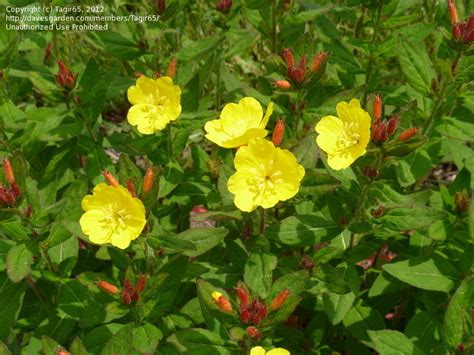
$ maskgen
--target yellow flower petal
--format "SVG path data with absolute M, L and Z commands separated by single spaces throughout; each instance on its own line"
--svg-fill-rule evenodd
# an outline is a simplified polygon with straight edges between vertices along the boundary
M 276 348 L 267 352 L 266 355 L 290 355 L 290 352 L 288 350 L 281 348 Z
M 250 355 L 265 355 L 266 353 L 266 352 L 263 347 L 259 346 L 255 347 L 253 347 L 250 352 Z
M 264 137 L 269 133 L 264 129 L 272 112 L 273 103 L 268 105 L 264 118 L 261 105 L 257 100 L 251 97 L 245 97 L 240 100 L 238 104 L 232 103 L 226 104 L 222 110 L 220 115 L 220 119 L 210 121 L 205 124 L 206 138 L 222 147 L 229 148 L 237 147 L 248 144 L 251 139 L 257 137 Z
M 81 216 L 80 223 L 83 233 L 87 235 L 91 242 L 98 244 L 111 244 L 123 249 L 127 248 L 132 240 L 136 239 L 141 233 L 146 223 L 145 213 L 145 209 L 142 202 L 138 198 L 133 198 L 129 192 L 122 186 L 115 187 L 100 183 L 94 189 L 92 195 L 88 195 L 83 198 L 81 205 L 86 212 Z
M 315 129 L 318 134 L 316 141 L 317 145 L 328 154 L 328 165 L 333 169 L 338 170 L 347 168 L 359 157 L 366 153 L 366 147 L 370 140 L 370 131 L 371 119 L 369 114 L 360 107 L 360 102 L 356 99 L 352 99 L 349 103 L 343 102 L 337 103 L 336 110 L 339 117 L 331 116 L 325 116 L 316 124 Z
M 293 154 L 287 150 L 283 150 L 274 146 L 273 143 L 262 138 L 252 138 L 247 146 L 241 147 L 237 152 L 234 161 L 234 165 L 237 172 L 228 179 L 228 188 L 231 193 L 235 195 L 234 203 L 241 211 L 250 212 L 260 206 L 264 208 L 270 208 L 276 205 L 280 201 L 284 201 L 292 197 L 298 192 L 301 181 L 304 175 L 304 168 L 298 164 Z
M 133 105 L 128 112 L 127 119 L 130 124 L 137 127 L 138 131 L 143 134 L 152 134 L 165 128 L 169 122 L 177 119 L 181 112 L 180 98 L 181 90 L 178 85 L 173 85 L 172 79 L 165 76 L 154 80 L 143 76 L 137 79 L 136 85 L 129 88 L 128 93 L 128 99 Z

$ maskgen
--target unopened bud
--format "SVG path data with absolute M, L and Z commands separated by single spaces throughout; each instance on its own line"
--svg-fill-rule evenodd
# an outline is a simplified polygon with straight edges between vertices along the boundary
M 461 24 L 454 24 L 452 27 L 452 35 L 454 40 L 460 40 L 462 35 L 462 28 Z
M 246 223 L 243 228 L 242 233 L 242 239 L 245 240 L 249 239 L 249 238 L 252 234 L 252 225 L 248 223 Z
M 110 294 L 117 294 L 119 291 L 119 289 L 114 285 L 106 281 L 97 281 L 96 284 L 100 289 Z
M 142 191 L 146 193 L 146 192 L 150 191 L 153 187 L 154 181 L 154 173 L 152 167 L 148 167 L 144 177 Z
M 373 105 L 373 116 L 375 120 L 376 121 L 380 121 L 380 120 L 382 116 L 382 99 L 380 95 L 376 94 L 375 96 L 374 94 Z
M 224 13 L 226 13 L 231 9 L 232 5 L 232 0 L 219 0 L 216 6 L 216 9 L 221 12 Z
M 137 78 L 139 78 L 145 75 L 141 72 L 134 72 L 134 76 Z
M 135 289 L 137 294 L 140 295 L 145 288 L 146 287 L 146 283 L 147 279 L 145 274 L 141 274 L 136 284 Z
M 298 69 L 305 71 L 306 69 L 307 64 L 307 60 L 306 55 L 303 55 L 300 59 L 298 66 Z
M 119 185 L 119 183 L 113 175 L 107 170 L 106 169 L 103 173 L 104 176 L 109 184 L 110 185 L 114 187 L 118 187 Z
M 6 205 L 11 207 L 12 206 L 15 204 L 15 200 L 16 200 L 15 196 L 11 190 L 7 188 L 3 187 L 0 187 L 0 205 Z
M 250 327 L 247 327 L 246 331 L 250 338 L 255 339 L 255 340 L 260 338 L 262 335 L 262 334 L 257 328 L 253 326 L 248 326 Z
M 218 291 L 214 291 L 211 296 L 217 306 L 224 312 L 228 313 L 232 312 L 232 306 L 228 299 L 219 292 Z
M 284 60 L 287 66 L 287 68 L 294 67 L 295 64 L 293 55 L 290 48 L 284 48 L 282 52 L 282 57 Z
M 378 121 L 372 125 L 372 138 L 374 142 L 385 142 L 388 140 L 387 123 Z
M 311 258 L 308 256 L 306 255 L 301 259 L 300 264 L 301 268 L 305 269 L 309 271 L 310 271 L 314 268 L 315 264 Z
M 252 315 L 248 307 L 245 307 L 240 309 L 240 319 L 242 323 L 246 324 L 249 322 Z
M 49 42 L 45 49 L 44 54 L 44 62 L 49 62 L 50 58 L 51 58 L 51 54 L 52 44 L 53 43 Z
M 129 191 L 132 196 L 132 197 L 136 198 L 137 196 L 134 184 L 132 180 L 130 179 L 128 179 L 126 183 L 127 190 Z
M 122 295 L 122 303 L 126 305 L 129 305 L 132 301 L 130 294 L 127 292 L 123 292 Z
M 272 141 L 275 146 L 279 146 L 282 142 L 284 137 L 285 127 L 285 121 L 281 119 L 277 120 L 273 133 L 272 137 Z
M 61 350 L 57 350 L 56 355 L 69 355 L 71 354 L 67 351 L 63 349 L 59 349 Z
M 282 291 L 272 300 L 271 305 L 271 310 L 274 311 L 279 309 L 284 303 L 290 294 L 290 290 L 289 289 L 285 289 Z
M 314 57 L 314 58 L 310 68 L 311 72 L 316 73 L 320 70 L 321 66 L 323 65 L 326 60 L 328 56 L 328 53 L 323 51 Z
M 375 218 L 380 218 L 385 212 L 385 208 L 383 206 L 379 206 L 379 207 L 372 211 L 372 216 Z
M 405 141 L 417 134 L 418 130 L 416 127 L 412 127 L 402 132 L 398 138 L 398 141 L 403 142 L 401 141 Z
M 10 160 L 7 158 L 5 158 L 3 162 L 3 168 L 6 181 L 10 184 L 12 184 L 15 182 L 15 178 L 12 166 Z
M 164 13 L 166 9 L 166 4 L 165 0 L 157 0 L 156 2 L 158 11 L 158 15 L 159 13 L 160 15 Z
M 287 74 L 290 79 L 299 84 L 303 82 L 305 78 L 305 70 L 300 68 L 297 68 L 289 67 L 287 71 Z
M 23 214 L 25 218 L 31 218 L 32 212 L 32 206 L 33 205 L 29 204 L 26 209 L 25 209 Z
M 166 76 L 167 76 L 173 79 L 176 75 L 177 60 L 176 58 L 172 58 L 167 68 L 166 72 Z
M 291 83 L 286 80 L 276 80 L 274 83 L 274 87 L 284 90 L 287 90 L 291 88 Z
M 235 290 L 240 301 L 240 307 L 246 307 L 249 303 L 249 296 L 246 290 L 242 287 L 235 287 L 234 290 Z
M 388 141 L 389 135 L 388 136 L 387 123 L 385 122 L 380 126 L 381 132 L 380 142 L 384 142 Z
M 454 25 L 458 23 L 458 21 L 459 23 L 457 10 L 453 0 L 448 0 L 448 9 L 449 11 L 451 24 Z
M 59 71 L 57 75 L 56 76 L 56 80 L 59 85 L 66 88 L 70 88 L 74 87 L 75 83 L 75 78 L 73 74 L 70 70 L 65 64 L 64 62 L 60 61 L 57 62 L 57 63 L 59 67 Z
M 388 120 L 387 125 L 387 132 L 389 136 L 393 134 L 396 130 L 398 127 L 399 122 L 399 118 L 397 116 L 393 116 Z

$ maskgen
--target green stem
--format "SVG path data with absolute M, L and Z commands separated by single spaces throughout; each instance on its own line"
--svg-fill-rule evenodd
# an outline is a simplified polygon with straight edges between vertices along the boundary
M 276 0 L 273 0 L 271 4 L 271 8 L 272 28 L 272 52 L 275 53 L 277 52 L 277 32 L 276 9 Z
M 172 131 L 171 124 L 169 124 L 167 130 L 167 135 L 166 140 L 167 138 L 167 144 L 168 154 L 170 158 L 170 160 L 173 156 L 172 138 Z
M 443 102 L 445 92 L 448 86 L 447 80 L 443 80 L 441 88 L 438 94 L 431 113 L 422 130 L 422 134 L 426 134 L 429 130 L 431 127 L 434 120 L 438 115 Z M 453 64 L 454 71 L 461 58 L 463 53 L 462 51 L 462 47 L 460 47 L 457 53 L 457 55 L 453 63 Z
M 370 179 L 367 183 L 364 179 L 364 184 L 360 196 L 359 203 L 354 214 L 354 223 L 360 222 L 363 218 L 363 213 L 365 208 L 365 204 L 367 199 L 370 186 L 374 180 Z M 377 157 L 375 162 L 373 168 L 378 171 L 382 162 L 384 156 L 382 147 L 382 151 L 377 154 Z M 351 232 L 350 240 L 348 250 L 352 249 L 355 239 L 355 234 L 357 233 Z
M 259 234 L 263 235 L 265 230 L 265 210 L 264 208 L 260 206 L 258 209 L 259 211 Z

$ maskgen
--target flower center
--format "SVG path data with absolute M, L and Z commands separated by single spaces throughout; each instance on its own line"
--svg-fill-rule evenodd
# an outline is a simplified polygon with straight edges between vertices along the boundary
M 360 141 L 359 127 L 359 123 L 351 122 L 343 122 L 343 130 L 341 135 L 337 137 L 336 146 L 338 150 L 344 150 L 355 145 L 358 145 Z
M 126 229 L 127 225 L 126 221 L 133 217 L 127 213 L 126 209 L 118 209 L 114 206 L 110 204 L 105 209 L 104 214 L 104 218 L 101 222 L 107 225 L 111 232 L 114 233 L 118 229 Z

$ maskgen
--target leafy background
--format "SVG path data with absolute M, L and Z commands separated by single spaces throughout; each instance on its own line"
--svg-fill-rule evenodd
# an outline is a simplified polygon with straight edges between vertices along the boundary
M 447 6 L 443 1 L 396 0 L 298 1 L 235 0 L 229 13 L 218 12 L 214 1 L 167 0 L 164 13 L 154 2 L 103 0 L 107 14 L 161 14 L 160 22 L 110 23 L 108 32 L 55 32 L 1 31 L 0 65 L 2 69 L 0 157 L 10 157 L 22 195 L 16 207 L 0 209 L 0 333 L 2 353 L 55 354 L 63 348 L 74 354 L 159 353 L 244 354 L 253 344 L 236 314 L 223 314 L 209 296 L 218 289 L 236 305 L 233 287 L 243 280 L 252 294 L 268 304 L 285 287 L 292 291 L 281 309 L 270 314 L 262 339 L 255 342 L 268 348 L 281 346 L 296 354 L 368 353 L 395 354 L 450 354 L 474 351 L 472 331 L 474 210 L 470 201 L 474 184 L 473 57 L 468 45 L 453 41 Z M 265 106 L 272 100 L 276 108 L 269 125 L 270 131 L 279 116 L 287 121 L 283 147 L 292 150 L 307 172 L 298 196 L 266 212 L 266 230 L 260 234 L 258 216 L 237 211 L 225 184 L 233 171 L 233 151 L 218 148 L 204 139 L 203 123 L 217 117 L 223 105 L 251 95 Z M 370 153 L 348 169 L 337 172 L 327 168 L 315 143 L 314 124 L 325 114 L 335 114 L 335 103 L 357 97 L 370 113 L 373 93 L 383 96 L 385 116 L 399 115 L 401 130 L 418 126 L 419 134 L 403 144 L 391 140 L 380 163 L 378 179 L 364 177 L 364 166 L 373 164 L 378 153 Z M 80 201 L 95 184 L 104 181 L 101 171 L 108 169 L 124 184 L 130 178 L 139 191 L 146 166 L 153 165 L 160 182 L 145 203 L 149 212 L 147 232 L 126 251 L 90 244 L 79 228 Z M 125 120 L 129 106 L 125 90 L 135 82 L 135 73 L 164 73 L 172 57 L 178 59 L 176 82 L 183 89 L 181 117 L 166 131 L 150 136 L 139 135 Z M 308 62 L 320 51 L 331 52 L 324 72 L 303 84 L 282 92 L 272 82 L 286 77 L 286 68 L 279 53 L 288 46 L 297 58 L 307 54 Z M 124 305 L 119 295 L 109 295 L 97 287 L 96 280 L 105 280 L 121 288 L 124 277 L 134 282 L 144 273 L 148 283 L 137 304 Z M 64 90 L 56 82 L 57 60 L 63 60 L 77 77 L 73 91 Z M 467 20 L 472 10 L 472 1 L 455 1 L 461 20 Z M 192 208 L 202 203 L 210 212 L 194 214 Z M 10 0 L 6 5 L 27 6 L 29 0 Z M 50 1 L 49 5 L 77 5 L 66 1 Z M 97 3 L 82 1 L 83 6 Z

